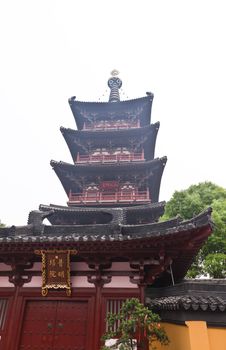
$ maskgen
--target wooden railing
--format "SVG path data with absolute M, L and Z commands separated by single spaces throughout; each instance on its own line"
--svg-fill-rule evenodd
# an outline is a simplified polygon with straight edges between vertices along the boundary
M 121 154 L 123 153 L 117 154 L 112 154 L 106 155 L 102 154 L 96 155 L 80 155 L 79 152 L 76 161 L 78 163 L 98 162 L 104 162 L 102 163 L 109 162 L 119 162 L 123 161 L 127 162 L 136 161 L 144 161 L 144 155 L 143 153 L 139 153 Z
M 106 192 L 74 193 L 70 193 L 69 196 L 69 203 L 91 204 L 92 203 L 121 203 L 142 202 L 150 202 L 149 191 L 149 190 L 145 191 L 141 191 L 136 193 L 130 192 Z
M 120 123 L 114 122 L 104 121 L 101 123 L 95 122 L 91 124 L 92 123 L 86 123 L 85 121 L 84 125 L 83 130 L 108 130 L 110 129 L 115 130 L 126 129 L 135 128 L 139 128 L 140 126 L 140 120 L 133 122 L 126 122 Z

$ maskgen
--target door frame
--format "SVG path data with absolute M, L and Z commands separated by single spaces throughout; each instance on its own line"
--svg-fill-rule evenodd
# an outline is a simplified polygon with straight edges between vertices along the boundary
M 64 291 L 52 291 L 45 297 L 41 296 L 40 288 L 25 287 L 27 288 L 19 288 L 19 290 L 16 299 L 13 304 L 7 318 L 9 322 L 7 323 L 8 327 L 7 338 L 5 342 L 5 348 L 8 350 L 14 350 L 19 348 L 23 323 L 26 307 L 26 303 L 29 301 L 66 301 L 70 302 L 77 301 L 84 301 L 88 303 L 87 325 L 87 329 L 90 329 L 89 325 L 93 325 L 91 326 L 94 327 L 94 318 L 95 296 L 95 288 L 80 288 L 72 289 L 72 297 L 67 297 Z M 94 332 L 90 332 L 90 334 L 87 334 L 87 338 L 86 342 L 87 350 L 92 348 L 93 337 L 92 336 Z

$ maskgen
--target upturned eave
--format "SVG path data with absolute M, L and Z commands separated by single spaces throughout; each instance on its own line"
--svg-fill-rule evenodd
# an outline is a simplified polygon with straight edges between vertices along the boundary
M 59 179 L 68 197 L 71 190 L 74 193 L 79 193 L 82 189 L 84 178 L 88 178 L 90 182 L 91 181 L 95 181 L 96 178 L 104 176 L 105 180 L 112 180 L 118 176 L 124 176 L 128 177 L 134 176 L 135 173 L 145 178 L 147 176 L 148 180 L 149 188 L 152 198 L 152 202 L 158 202 L 160 186 L 162 176 L 165 165 L 167 161 L 167 157 L 163 157 L 161 158 L 157 158 L 153 160 L 145 162 L 141 162 L 109 164 L 76 164 L 76 165 L 64 162 L 51 161 L 51 165 Z
M 156 139 L 160 124 L 159 121 L 155 123 L 144 127 L 131 129 L 122 130 L 118 130 L 88 131 L 75 130 L 68 128 L 61 127 L 60 129 L 63 136 L 71 154 L 73 161 L 75 161 L 79 152 L 84 154 L 85 153 L 89 153 L 90 144 L 94 145 L 97 147 L 103 147 L 111 141 L 112 144 L 123 146 L 127 146 L 129 138 L 136 138 L 138 144 L 139 142 L 144 149 L 144 153 L 145 159 L 150 160 L 154 159 L 155 147 Z
M 95 118 L 105 119 L 112 118 L 118 118 L 119 116 L 122 118 L 127 118 L 130 116 L 137 116 L 140 118 L 142 126 L 150 124 L 152 103 L 153 99 L 153 94 L 148 94 L 147 96 L 139 98 L 116 102 L 115 103 L 109 102 L 91 102 L 77 101 L 74 96 L 68 100 L 71 109 L 78 129 L 81 130 L 83 127 L 85 121 L 91 121 Z

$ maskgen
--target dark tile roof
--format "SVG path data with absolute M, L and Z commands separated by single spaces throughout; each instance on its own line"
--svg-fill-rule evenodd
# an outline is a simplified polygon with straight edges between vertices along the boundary
M 137 116 L 141 119 L 142 126 L 150 124 L 151 111 L 153 98 L 153 94 L 148 94 L 147 96 L 140 98 L 130 100 L 122 101 L 116 103 L 102 102 L 86 102 L 76 101 L 74 96 L 68 100 L 78 128 L 80 130 L 83 126 L 84 120 L 89 120 L 93 118 L 100 118 L 105 119 L 117 117 L 126 118 L 133 116 Z
M 137 205 L 125 206 L 121 208 L 117 208 L 95 207 L 71 207 L 52 204 L 49 205 L 41 204 L 40 203 L 39 210 L 43 211 L 47 211 L 47 212 L 51 210 L 57 211 L 76 212 L 94 212 L 103 211 L 110 212 L 121 211 L 125 212 L 130 211 L 149 211 L 155 209 L 164 207 L 166 202 L 164 201 L 160 201 L 162 202 L 150 203 L 141 205 Z
M 132 215 L 133 217 L 139 214 L 145 213 L 147 216 L 147 214 L 155 219 L 160 217 L 164 212 L 165 201 L 163 201 L 159 202 L 142 205 L 133 205 L 125 207 L 118 208 L 94 207 L 76 207 L 60 206 L 52 204 L 46 205 L 41 204 L 39 207 L 39 211 L 33 211 L 29 214 L 29 218 L 28 223 L 35 223 L 36 218 L 38 215 L 38 220 L 41 221 L 47 217 L 52 224 L 51 218 L 55 213 L 55 217 L 57 214 L 70 215 L 79 215 L 79 213 L 87 216 L 91 214 L 93 215 L 101 213 L 112 214 L 112 223 L 122 223 L 126 224 L 127 220 L 127 217 Z
M 166 321 L 174 321 L 172 322 L 191 320 L 206 320 L 208 324 L 222 325 L 226 325 L 226 279 L 186 279 L 179 283 L 166 287 L 158 288 L 150 287 L 147 289 L 146 304 L 152 309 L 160 313 L 162 319 Z
M 100 254 L 107 257 L 117 258 L 120 256 L 125 258 L 132 257 L 141 258 L 145 256 L 154 256 L 159 254 L 159 251 L 164 251 L 166 259 L 166 264 L 172 263 L 171 267 L 174 274 L 174 280 L 178 283 L 185 275 L 199 249 L 210 234 L 212 226 L 210 218 L 210 209 L 190 220 L 182 222 L 177 218 L 163 223 L 157 223 L 140 225 L 108 224 L 76 225 L 42 225 L 43 212 L 40 212 L 40 217 L 35 217 L 36 223 L 20 227 L 13 226 L 8 228 L 0 228 L 0 248 L 1 254 L 10 254 L 13 252 L 32 253 L 34 249 L 55 249 L 60 246 L 63 249 L 77 249 L 81 257 L 94 254 Z M 167 270 L 163 271 L 156 281 L 161 285 L 169 285 L 171 282 L 170 275 Z M 44 214 L 49 215 L 50 211 Z
M 128 211 L 148 211 L 160 208 L 164 208 L 166 203 L 165 201 L 161 201 L 161 202 L 152 203 L 140 205 L 133 205 L 126 207 L 122 208 L 127 212 Z
M 150 232 L 160 232 L 158 233 L 166 232 L 169 234 L 172 232 L 181 232 L 196 228 L 201 227 L 207 223 L 210 219 L 211 210 L 210 208 L 193 218 L 189 220 L 182 221 L 181 217 L 174 218 L 170 220 L 150 224 L 130 225 L 124 225 L 124 229 L 125 228 L 127 233 L 132 234 L 138 232 L 145 235 L 149 233 Z M 210 217 L 207 219 L 208 215 Z
M 155 146 L 156 138 L 160 123 L 158 121 L 157 123 L 150 125 L 144 127 L 131 129 L 121 130 L 98 130 L 92 131 L 82 130 L 75 130 L 68 128 L 61 127 L 60 129 L 67 144 L 71 154 L 73 161 L 76 157 L 78 152 L 83 153 L 85 149 L 88 154 L 89 148 L 89 144 L 92 139 L 92 145 L 96 145 L 96 147 L 105 145 L 110 139 L 113 145 L 127 146 L 129 138 L 132 138 L 136 140 L 137 145 L 140 141 L 143 145 L 146 160 L 150 160 L 154 158 Z
M 120 175 L 122 177 L 131 178 L 134 174 L 138 174 L 144 177 L 147 177 L 148 186 L 151 194 L 152 194 L 152 202 L 158 202 L 159 192 L 160 187 L 161 179 L 165 165 L 167 161 L 167 157 L 163 157 L 161 158 L 157 158 L 151 161 L 144 162 L 138 163 L 132 163 L 102 164 L 76 164 L 76 165 L 64 162 L 51 161 L 51 164 L 54 170 L 62 184 L 67 195 L 69 195 L 70 190 L 75 193 L 81 192 L 82 182 L 80 186 L 79 182 L 81 182 L 81 177 L 85 176 L 94 181 L 96 177 L 105 175 L 106 180 L 112 180 L 116 177 Z
M 184 239 L 186 231 L 189 236 L 191 231 L 195 231 L 198 228 L 211 226 L 211 222 L 210 217 L 211 209 L 209 209 L 190 220 L 182 221 L 178 218 L 160 223 L 133 225 L 113 224 L 73 225 L 43 225 L 41 220 L 51 213 L 49 212 L 39 212 L 41 217 L 36 219 L 36 224 L 29 224 L 25 226 L 16 226 L 0 228 L 0 242 L 13 242 L 17 241 L 26 242 L 29 238 L 33 241 L 47 241 L 45 242 L 56 240 L 56 242 L 63 241 L 76 241 L 80 240 L 87 241 L 126 241 L 137 240 L 161 238 L 183 234 Z
M 95 130 L 77 130 L 61 126 L 60 129 L 63 135 L 64 134 L 71 134 L 76 137 L 80 137 L 89 140 L 90 138 L 99 137 L 123 137 L 125 134 L 128 139 L 131 136 L 136 136 L 140 137 L 145 135 L 149 135 L 150 133 L 154 132 L 159 129 L 160 123 L 161 122 L 155 122 L 157 123 L 147 125 L 147 126 L 142 127 L 138 128 L 120 129 Z M 121 142 L 123 141 L 122 139 Z
M 58 167 L 67 169 L 73 171 L 75 168 L 78 172 L 78 174 L 82 174 L 87 172 L 87 171 L 95 173 L 95 172 L 109 170 L 117 172 L 118 167 L 120 169 L 120 173 L 124 171 L 127 172 L 132 171 L 132 169 L 137 169 L 142 171 L 146 169 L 152 168 L 156 168 L 161 164 L 165 165 L 167 161 L 167 157 L 165 156 L 160 158 L 159 157 L 154 159 L 150 161 L 135 163 L 123 163 L 123 162 L 116 164 L 101 163 L 101 164 L 97 163 L 89 164 L 77 164 L 75 165 L 67 162 L 51 160 L 51 164 L 53 168 Z
M 203 311 L 214 311 L 218 310 L 222 312 L 226 311 L 226 299 L 222 299 L 221 297 L 209 295 L 204 296 L 198 295 L 182 295 L 180 296 L 171 296 L 159 298 L 154 299 L 146 298 L 146 304 L 151 308 L 159 310 L 178 310 L 180 309 L 198 311 L 202 310 Z

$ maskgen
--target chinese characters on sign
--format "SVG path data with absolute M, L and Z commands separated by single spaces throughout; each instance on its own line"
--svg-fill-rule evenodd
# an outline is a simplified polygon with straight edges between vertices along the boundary
M 70 269 L 70 255 L 78 253 L 74 250 L 65 250 L 67 251 L 61 250 L 42 250 L 40 251 L 36 251 L 35 253 L 42 256 L 42 295 L 45 296 L 48 294 L 48 289 L 66 289 L 66 293 L 69 297 L 71 294 Z
M 47 278 L 49 283 L 67 284 L 66 274 L 67 272 L 65 268 L 67 264 L 67 256 L 65 253 L 61 253 L 57 252 L 51 253 L 50 252 L 46 254 L 46 264 Z

